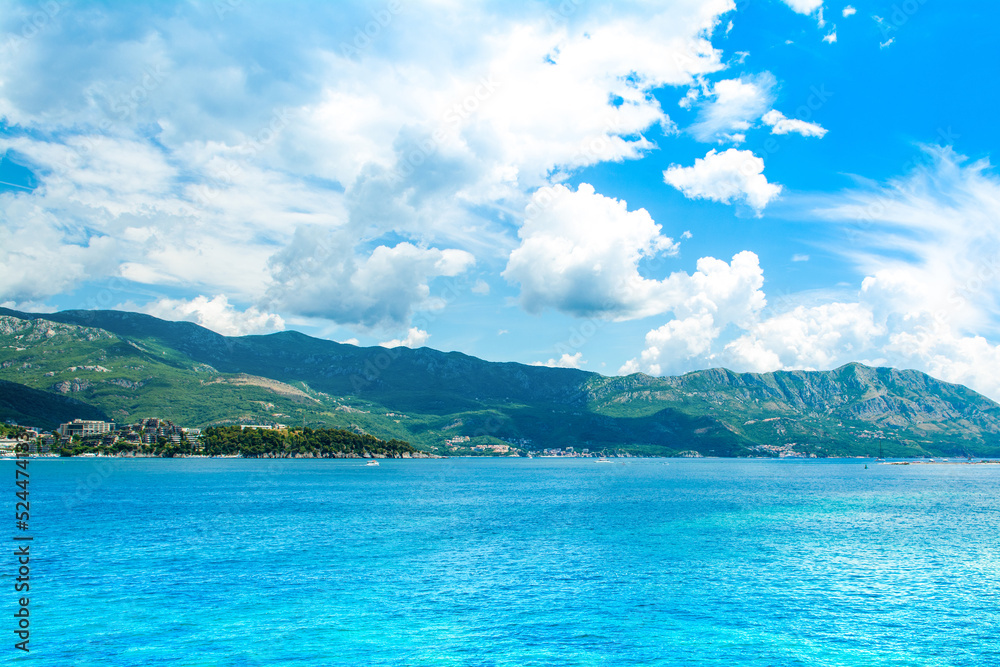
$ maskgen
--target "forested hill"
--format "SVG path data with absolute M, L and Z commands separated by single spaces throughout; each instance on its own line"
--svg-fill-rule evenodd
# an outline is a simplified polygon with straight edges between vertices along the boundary
M 212 427 L 205 430 L 200 441 L 202 452 L 207 455 L 239 455 L 245 458 L 271 457 L 278 458 L 415 458 L 424 455 L 404 441 L 397 440 L 383 441 L 368 435 L 362 435 L 338 429 L 292 429 L 278 430 L 242 429 L 238 426 Z
M 225 337 L 191 323 L 169 322 L 145 315 L 115 311 L 73 311 L 34 315 L 0 308 L 0 378 L 16 384 L 0 384 L 0 415 L 49 425 L 64 418 L 64 412 L 40 410 L 26 414 L 20 406 L 75 400 L 82 414 L 88 408 L 122 423 L 155 416 L 193 427 L 275 423 L 316 428 L 341 428 L 383 439 L 408 441 L 425 451 L 462 454 L 474 445 L 512 446 L 523 452 L 555 447 L 672 455 L 873 455 L 881 449 L 888 455 L 946 454 L 1000 455 L 1000 406 L 963 386 L 945 383 L 919 372 L 852 364 L 827 372 L 736 373 L 715 368 L 675 377 L 607 377 L 582 371 L 488 362 L 467 355 L 424 348 L 362 348 L 289 332 L 260 336 Z

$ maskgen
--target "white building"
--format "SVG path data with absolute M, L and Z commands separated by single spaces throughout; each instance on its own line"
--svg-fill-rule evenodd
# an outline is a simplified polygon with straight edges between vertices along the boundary
M 111 422 L 84 420 L 76 419 L 71 422 L 60 425 L 58 432 L 64 437 L 71 437 L 76 436 L 83 437 L 95 435 L 102 435 L 115 431 L 115 424 Z

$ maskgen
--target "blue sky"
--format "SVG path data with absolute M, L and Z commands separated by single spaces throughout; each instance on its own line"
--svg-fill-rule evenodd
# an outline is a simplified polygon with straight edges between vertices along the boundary
M 831 3 L 814 0 L 670 0 L 663 2 L 481 2 L 272 3 L 248 0 L 136 3 L 52 2 L 6 3 L 0 25 L 0 304 L 20 309 L 119 308 L 190 320 L 231 336 L 289 329 L 363 345 L 425 345 L 495 360 L 572 366 L 603 373 L 674 374 L 718 365 L 741 371 L 832 368 L 849 361 L 919 369 L 1000 399 L 1000 332 L 997 305 L 1000 264 L 1000 176 L 993 166 L 1000 66 L 992 30 L 1000 16 L 996 3 L 924 1 Z

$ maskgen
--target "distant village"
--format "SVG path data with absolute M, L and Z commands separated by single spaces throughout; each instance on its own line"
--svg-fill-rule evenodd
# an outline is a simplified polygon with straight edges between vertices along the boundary
M 85 442 L 94 446 L 109 447 L 116 445 L 126 445 L 137 447 L 162 443 L 191 443 L 193 451 L 199 451 L 200 429 L 179 427 L 167 419 L 148 418 L 129 425 L 118 426 L 113 422 L 76 419 L 62 424 L 51 433 L 38 427 L 25 426 L 17 438 L 0 438 L 0 456 L 13 454 L 16 445 L 27 440 L 30 454 L 41 456 L 59 456 L 61 448 L 75 442 Z M 8 426 L 18 426 L 9 420 Z
M 121 425 L 108 421 L 76 419 L 62 424 L 54 431 L 46 431 L 39 427 L 20 426 L 16 437 L 0 437 L 0 456 L 12 456 L 17 445 L 27 442 L 30 455 L 59 457 L 81 445 L 100 450 L 134 451 L 157 446 L 185 445 L 189 453 L 197 454 L 201 452 L 202 429 L 182 427 L 166 419 L 146 418 L 131 424 Z M 444 448 L 452 455 L 581 457 L 629 456 L 625 454 L 571 447 L 534 450 L 531 439 L 511 438 L 498 443 L 472 444 L 471 436 L 454 436 L 444 441 Z M 241 429 L 284 430 L 289 427 L 282 424 L 240 424 Z M 16 423 L 7 420 L 7 426 L 19 427 Z

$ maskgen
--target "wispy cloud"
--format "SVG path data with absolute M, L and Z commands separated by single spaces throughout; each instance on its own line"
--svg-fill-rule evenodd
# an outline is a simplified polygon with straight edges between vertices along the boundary
M 701 105 L 697 121 L 691 126 L 690 131 L 700 142 L 727 142 L 742 143 L 745 139 L 745 133 L 770 107 L 774 100 L 775 78 L 769 72 L 757 76 L 717 81 L 706 93 L 706 101 Z

